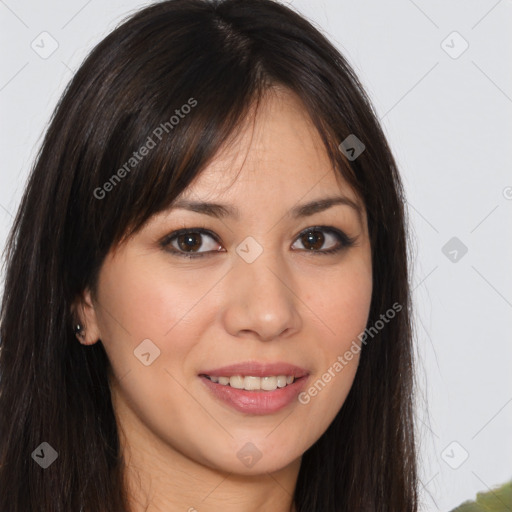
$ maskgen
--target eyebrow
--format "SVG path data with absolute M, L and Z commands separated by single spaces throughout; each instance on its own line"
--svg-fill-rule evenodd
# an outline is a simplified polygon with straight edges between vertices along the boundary
M 355 210 L 362 223 L 362 208 L 355 202 L 349 198 L 342 196 L 320 198 L 304 204 L 293 207 L 290 211 L 291 218 L 304 218 L 326 210 L 337 205 L 343 205 L 348 206 Z M 198 202 L 182 199 L 171 204 L 170 210 L 177 209 L 183 209 L 207 215 L 218 218 L 232 217 L 238 220 L 240 217 L 240 213 L 238 209 L 231 205 L 206 202 Z

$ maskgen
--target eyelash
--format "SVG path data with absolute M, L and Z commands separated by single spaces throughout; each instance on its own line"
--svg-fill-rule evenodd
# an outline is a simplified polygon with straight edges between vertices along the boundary
M 160 243 L 163 248 L 172 254 L 190 259 L 204 257 L 220 251 L 190 252 L 183 252 L 171 246 L 172 241 L 181 235 L 186 234 L 198 234 L 207 235 L 220 244 L 218 237 L 212 232 L 205 228 L 197 227 L 199 228 L 185 228 L 177 230 L 164 237 Z M 328 233 L 334 235 L 340 245 L 333 248 L 325 250 L 302 250 L 305 252 L 321 255 L 335 254 L 354 245 L 357 237 L 350 237 L 343 232 L 333 227 L 321 226 L 313 226 L 302 231 L 297 235 L 296 240 L 302 236 L 310 232 L 319 231 Z

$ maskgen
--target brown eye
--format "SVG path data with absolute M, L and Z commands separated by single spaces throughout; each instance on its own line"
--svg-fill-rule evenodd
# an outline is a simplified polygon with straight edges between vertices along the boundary
M 208 230 L 201 228 L 185 228 L 173 232 L 167 236 L 160 242 L 162 247 L 169 252 L 178 256 L 190 258 L 206 256 L 216 252 L 225 252 L 216 235 Z M 344 249 L 354 245 L 356 238 L 349 237 L 344 233 L 336 228 L 330 227 L 316 226 L 303 231 L 298 237 L 292 248 L 297 249 L 295 246 L 299 241 L 303 246 L 302 251 L 314 254 L 330 254 L 339 252 Z
M 221 251 L 222 247 L 214 234 L 204 229 L 186 229 L 186 228 L 174 232 L 165 237 L 161 243 L 162 247 L 173 254 L 186 257 L 199 257 L 204 256 L 209 253 Z
M 309 228 L 301 233 L 294 245 L 300 241 L 304 248 L 303 250 L 307 252 L 322 254 L 330 254 L 338 252 L 353 245 L 355 242 L 356 238 L 348 237 L 346 234 L 335 228 L 331 227 L 316 226 L 316 227 Z
M 189 233 L 191 234 L 179 235 L 176 240 L 180 250 L 182 250 L 186 252 L 191 251 L 193 252 L 198 250 L 202 244 L 201 235 L 197 233 Z
M 324 243 L 325 238 L 321 231 L 309 231 L 301 236 L 301 240 L 307 250 L 317 250 L 321 249 Z

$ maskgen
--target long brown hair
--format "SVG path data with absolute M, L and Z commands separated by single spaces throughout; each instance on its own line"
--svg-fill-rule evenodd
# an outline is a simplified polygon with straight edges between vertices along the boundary
M 251 105 L 258 103 L 269 86 L 281 85 L 297 94 L 318 129 L 334 167 L 361 196 L 367 209 L 373 268 L 373 291 L 368 326 L 373 325 L 395 302 L 402 306 L 400 313 L 364 345 L 353 386 L 341 410 L 322 437 L 304 453 L 294 498 L 298 512 L 372 511 L 409 512 L 417 511 L 417 476 L 413 421 L 413 361 L 405 202 L 397 167 L 367 95 L 345 59 L 312 24 L 291 9 L 270 0 L 172 0 L 156 3 L 131 16 L 95 47 L 71 81 L 56 108 L 35 163 L 10 234 L 6 251 L 6 277 L 1 313 L 0 344 L 0 512 L 53 511 L 116 512 L 128 509 L 119 441 L 107 378 L 109 362 L 101 342 L 88 348 L 78 343 L 73 332 L 71 307 L 75 298 L 87 287 L 94 290 L 98 272 L 108 251 L 128 234 L 137 231 L 149 217 L 166 208 L 188 186 L 241 124 Z M 44 441 L 58 452 L 58 460 L 45 470 L 33 461 L 33 452 Z M 366 148 L 357 159 L 346 158 L 338 144 L 352 134 L 362 141 Z M 155 128 L 161 127 L 162 137 L 144 159 L 129 162 L 135 152 L 155 136 Z M 191 107 L 176 123 L 176 110 L 187 104 Z

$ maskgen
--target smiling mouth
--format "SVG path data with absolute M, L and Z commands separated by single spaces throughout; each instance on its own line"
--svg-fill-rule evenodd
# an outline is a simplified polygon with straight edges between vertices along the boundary
M 237 367 L 227 367 L 202 373 L 198 375 L 214 398 L 244 414 L 260 415 L 273 414 L 293 404 L 297 397 L 307 384 L 310 373 L 297 367 L 281 365 L 272 369 L 259 366 L 241 369 L 238 364 Z M 245 375 L 236 374 L 237 370 Z M 251 375 L 251 373 L 259 373 L 259 375 Z M 277 372 L 273 374 L 272 370 Z
M 203 374 L 199 376 L 206 378 L 214 383 L 236 389 L 248 391 L 273 391 L 284 388 L 305 377 L 296 378 L 292 375 L 281 375 L 260 377 L 256 376 L 248 376 L 234 375 L 229 377 L 227 376 L 211 376 Z

